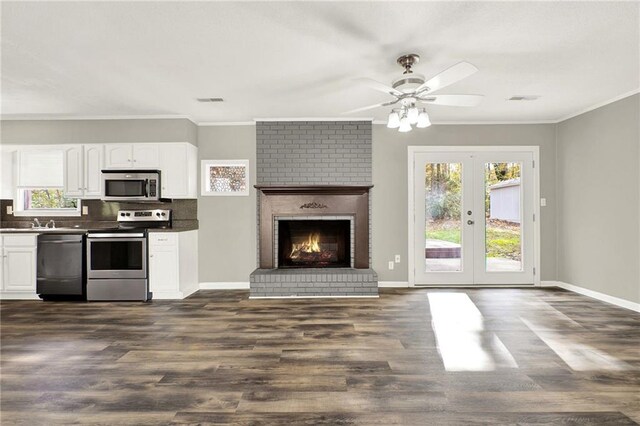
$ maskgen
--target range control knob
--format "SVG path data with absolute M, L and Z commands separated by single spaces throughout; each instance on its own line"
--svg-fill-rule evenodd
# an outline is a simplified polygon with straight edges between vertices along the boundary
M 126 215 L 124 213 L 120 213 L 120 216 L 124 217 Z
M 161 213 L 162 216 L 166 216 L 166 213 L 162 212 L 164 213 Z
M 128 217 L 132 215 L 130 213 L 126 213 L 127 218 Z
M 159 211 L 158 213 L 157 211 L 156 216 L 158 216 L 159 218 L 160 214 Z

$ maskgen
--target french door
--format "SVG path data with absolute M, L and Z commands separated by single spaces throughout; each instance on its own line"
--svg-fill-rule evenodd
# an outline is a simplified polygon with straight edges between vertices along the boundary
M 413 201 L 414 215 L 413 233 L 414 255 L 413 281 L 415 285 L 444 284 L 534 284 L 534 181 L 532 152 L 518 151 L 472 151 L 434 152 L 417 152 L 413 154 Z

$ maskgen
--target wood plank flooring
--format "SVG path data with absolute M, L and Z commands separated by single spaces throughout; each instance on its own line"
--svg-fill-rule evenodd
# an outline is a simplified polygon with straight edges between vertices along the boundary
M 551 289 L 382 289 L 380 299 L 249 300 L 246 291 L 201 291 L 184 301 L 154 301 L 150 303 L 62 303 L 30 301 L 3 301 L 1 305 L 1 370 L 0 421 L 2 425 L 102 424 L 347 425 L 554 425 L 558 424 L 625 425 L 640 423 L 640 314 L 560 290 Z

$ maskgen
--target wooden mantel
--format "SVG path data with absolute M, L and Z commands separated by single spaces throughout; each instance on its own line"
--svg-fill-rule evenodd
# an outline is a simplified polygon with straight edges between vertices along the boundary
M 369 268 L 369 191 L 374 185 L 254 185 L 259 191 L 260 212 L 259 223 L 259 231 L 260 269 L 271 269 L 275 267 L 274 238 L 274 220 L 279 216 L 313 216 L 324 215 L 328 216 L 347 215 L 354 217 L 354 268 L 359 269 Z

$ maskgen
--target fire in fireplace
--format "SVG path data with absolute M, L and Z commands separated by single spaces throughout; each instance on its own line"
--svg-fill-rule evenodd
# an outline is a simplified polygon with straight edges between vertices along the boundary
M 350 220 L 279 220 L 278 225 L 278 268 L 318 268 L 351 267 Z

